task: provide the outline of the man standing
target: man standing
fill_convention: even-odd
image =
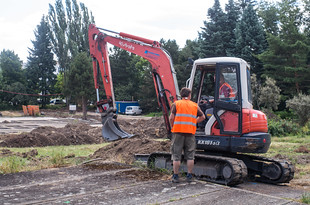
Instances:
[[[194,158],[196,145],[195,136],[196,128],[196,124],[203,121],[205,117],[203,113],[197,104],[191,101],[191,90],[188,88],[182,88],[180,92],[182,99],[177,101],[172,105],[171,112],[169,119],[170,123],[172,127],[172,140],[171,149],[173,164],[173,175],[172,182],[179,183],[179,177],[178,175],[181,162],[182,151],[184,150],[184,157],[187,161],[187,181],[191,181],[193,177],[192,178],[192,173],[194,165]]]

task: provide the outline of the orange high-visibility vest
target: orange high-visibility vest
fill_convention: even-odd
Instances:
[[[188,133],[195,134],[196,130],[197,114],[198,109],[198,105],[195,103],[189,100],[179,100],[175,102],[176,110],[176,112],[173,126],[171,131],[174,133]]]
[[[231,98],[235,97],[235,94],[233,89],[229,84],[225,82],[225,84],[224,82],[220,88],[220,93],[221,91],[224,87],[225,86],[229,88],[230,89],[229,96],[224,96],[227,97]]]

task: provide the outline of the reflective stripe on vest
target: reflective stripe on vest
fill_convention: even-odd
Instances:
[[[198,106],[197,104],[189,100],[180,100],[175,102],[176,108],[176,113],[172,130],[172,132],[177,133],[188,133],[195,134],[196,130],[196,123],[197,119],[196,118],[197,114]]]

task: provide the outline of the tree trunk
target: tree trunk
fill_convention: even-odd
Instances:
[[[83,95],[82,98],[82,103],[83,117],[82,118],[83,120],[87,120],[87,101],[85,97]]]

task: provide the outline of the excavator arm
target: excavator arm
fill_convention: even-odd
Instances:
[[[167,131],[169,136],[171,128],[168,117],[171,106],[174,101],[180,98],[178,86],[175,69],[174,71],[172,60],[167,51],[162,48],[159,42],[121,32],[119,33],[96,27],[94,24],[90,24],[88,32],[90,49],[90,53],[93,60],[93,66],[94,82],[97,95],[97,106],[102,114],[103,132],[103,137],[109,140],[116,140],[120,138],[131,137],[127,133],[123,134],[119,134],[118,131],[124,133],[117,124],[116,119],[116,115],[108,114],[116,110],[112,76],[108,53],[108,43],[115,46],[137,55],[149,61],[152,67],[152,74],[159,105],[162,109]],[[100,99],[99,92],[99,77],[101,77],[103,82],[106,98],[104,99]]]

